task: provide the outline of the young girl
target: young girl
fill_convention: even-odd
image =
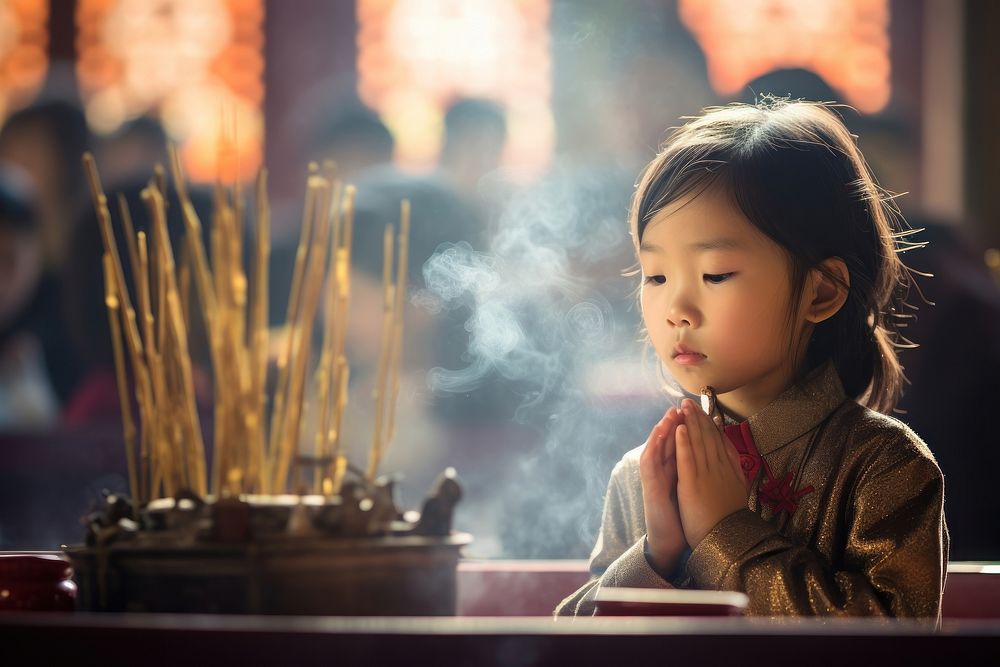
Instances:
[[[678,130],[642,175],[629,221],[642,272],[641,305],[646,331],[661,361],[687,394],[713,393],[722,417],[710,418],[688,397],[669,409],[642,446],[626,454],[611,474],[599,536],[590,561],[593,580],[560,604],[557,615],[590,615],[600,587],[694,588],[745,592],[753,615],[850,615],[939,617],[949,541],[943,515],[943,477],[929,449],[912,430],[888,415],[900,394],[903,377],[894,347],[896,318],[901,314],[909,275],[898,258],[890,208],[847,129],[824,105],[765,98],[761,103],[714,108]]]

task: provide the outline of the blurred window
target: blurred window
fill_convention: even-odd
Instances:
[[[681,20],[697,39],[707,57],[710,81],[717,92],[725,96],[732,96],[754,78],[779,68],[803,68],[812,70],[845,95],[846,101],[862,112],[873,113],[885,108],[890,96],[889,21],[889,0],[692,0],[679,0],[678,9]]]
[[[528,1],[506,0],[357,0],[359,93],[363,100],[378,111],[397,137],[397,158],[404,167],[429,168],[438,156],[445,108],[458,97],[480,97],[496,100],[506,108],[508,127],[508,140],[503,164],[534,175],[547,167],[553,150],[554,132],[551,108],[551,65],[548,22],[550,9],[548,0]]]
[[[48,66],[47,56],[49,3],[45,0],[0,0],[0,121],[7,117],[10,111],[29,103],[42,85]]]
[[[170,137],[181,142],[181,155],[190,179],[198,181],[252,177],[261,163],[263,130],[263,0],[77,0],[78,55],[77,71],[90,125],[100,133],[110,133],[126,121],[142,114],[159,115]]]

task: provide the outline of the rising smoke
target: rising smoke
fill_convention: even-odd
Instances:
[[[426,289],[414,299],[425,307],[462,315],[467,344],[456,366],[432,368],[427,377],[429,389],[438,397],[479,393],[516,395],[509,418],[531,442],[501,442],[504,451],[483,451],[476,469],[465,474],[471,497],[458,521],[477,536],[474,554],[513,557],[585,557],[594,543],[609,471],[623,453],[643,441],[657,409],[652,381],[639,394],[644,400],[620,401],[643,381],[634,377],[641,349],[638,339],[638,316],[632,305],[632,283],[620,274],[632,260],[624,219],[628,187],[608,188],[607,174],[591,175],[561,169],[537,186],[515,194],[504,204],[488,252],[475,251],[468,243],[444,244],[423,266]]]

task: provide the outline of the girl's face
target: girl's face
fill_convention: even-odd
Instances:
[[[805,334],[805,303],[799,303],[789,331],[789,303],[791,292],[789,261],[781,247],[751,225],[727,197],[711,188],[695,196],[682,199],[657,212],[644,231],[639,253],[642,276],[641,300],[643,320],[657,354],[686,392],[697,394],[707,385],[714,387],[724,407],[739,416],[748,416],[766,406],[790,385],[799,362],[793,350],[804,350],[806,345],[795,345]]]

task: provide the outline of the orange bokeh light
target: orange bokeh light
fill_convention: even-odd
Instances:
[[[126,121],[143,113],[160,117],[170,137],[180,143],[180,153],[189,177],[196,181],[252,177],[262,162],[264,82],[263,36],[264,0],[77,0],[77,71],[90,124],[97,132],[111,132]],[[220,118],[229,119],[225,128]]]
[[[47,46],[48,42],[47,27],[49,4],[46,0],[0,0],[0,120],[6,117],[12,109],[28,103],[38,91],[43,83],[48,66]]]
[[[444,112],[449,103],[462,96],[486,97],[504,104],[508,115],[508,143],[502,163],[526,175],[542,171],[550,161],[554,143],[554,129],[552,117],[549,42],[549,2],[541,0],[357,0],[358,91],[363,100],[381,114],[397,138],[397,160],[405,167],[420,169],[432,166],[438,156]]]
[[[814,71],[845,96],[845,100],[862,112],[873,113],[885,108],[890,98],[889,19],[889,0],[697,0],[679,0],[678,9],[681,19],[700,44],[706,55],[711,84],[720,94],[733,95],[754,78],[779,68],[800,67]]]

